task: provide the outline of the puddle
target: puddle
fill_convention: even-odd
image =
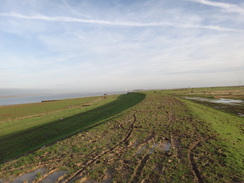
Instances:
[[[150,150],[149,154],[152,154],[155,150],[156,149],[159,151],[170,151],[171,145],[170,141],[168,140],[164,140],[160,142],[154,144],[152,148]],[[137,154],[142,154],[147,147],[148,146],[144,146],[138,150],[136,154],[139,155]]]
[[[240,113],[237,114],[241,117],[244,117],[244,114]]]
[[[138,155],[143,153],[143,152],[146,148],[146,146],[141,147],[139,150],[138,150],[136,154]]]
[[[42,183],[53,183],[57,182],[60,177],[67,173],[67,171],[59,171],[55,172],[45,178],[40,182]]]
[[[164,140],[162,141],[157,143],[153,145],[153,147],[150,152],[151,153],[156,149],[159,151],[170,151],[171,145],[170,141],[168,140]]]
[[[31,172],[23,175],[19,177],[18,177],[13,181],[10,183],[24,183],[22,182],[30,183],[34,182],[36,179],[45,174],[47,170],[43,169],[38,169],[36,170]]]
[[[170,151],[171,145],[170,141],[168,140],[163,140],[162,143],[158,144],[158,149],[162,151]]]
[[[192,100],[196,100],[209,102],[214,103],[225,104],[234,105],[243,104],[244,102],[243,100],[228,99],[224,98],[214,99],[210,99],[198,97],[183,97],[183,98]]]

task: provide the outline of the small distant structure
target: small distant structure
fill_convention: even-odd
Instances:
[[[104,95],[104,99],[106,99],[108,95],[108,94],[105,93]]]
[[[50,102],[61,101],[59,100],[44,100],[42,101],[40,102]]]

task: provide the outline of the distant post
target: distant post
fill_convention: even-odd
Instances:
[[[105,93],[104,95],[104,99],[106,99],[108,94]]]

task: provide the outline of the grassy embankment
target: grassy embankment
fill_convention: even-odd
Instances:
[[[239,182],[243,177],[240,175],[244,175],[243,165],[244,155],[244,138],[243,133],[244,129],[243,126],[244,122],[244,118],[240,117],[230,114],[202,105],[189,101],[183,100],[187,105],[191,111],[194,118],[205,122],[205,124],[209,126],[212,132],[216,135],[217,141],[210,141],[210,145],[208,145],[208,152],[212,152],[215,153],[213,157],[215,162],[219,161],[223,163],[221,167],[216,167],[213,163],[213,165],[207,168],[210,173],[210,171],[221,172],[226,172],[226,175],[239,175],[239,179],[228,180],[231,182]],[[203,168],[207,169],[205,167],[200,167]]]
[[[137,100],[137,104],[127,110],[122,111],[111,118],[107,118],[105,123],[96,126],[84,132],[79,133],[71,137],[39,150],[10,162],[0,165],[0,177],[13,180],[17,176],[38,169],[45,169],[46,173],[40,175],[35,177],[36,181],[41,181],[47,177],[51,177],[53,172],[65,171],[64,176],[59,177],[59,182],[79,182],[92,181],[100,182],[104,181],[113,182],[128,182],[132,183],[143,182],[217,182],[226,183],[243,181],[243,150],[242,146],[243,142],[243,131],[242,126],[244,118],[233,115],[205,106],[175,97],[183,94],[192,93],[189,89],[187,92],[177,91],[167,91],[145,92],[146,96],[145,100]],[[204,93],[199,89],[199,93],[204,97]],[[121,104],[129,100],[122,100]],[[214,93],[218,93],[216,88]],[[167,151],[168,144],[170,146]]]
[[[78,99],[74,99],[45,103],[30,104],[11,106],[1,107],[0,136],[0,162],[2,162],[31,151],[35,149],[83,130],[87,129],[104,122],[114,115],[134,105],[139,102],[144,98],[144,94],[133,93],[119,96],[110,96],[105,99],[102,97],[93,97]]]
[[[1,133],[0,137],[2,137],[15,132],[24,130],[53,121],[58,120],[62,118],[68,117],[88,110],[97,106],[97,105],[111,101],[116,98],[102,101],[102,97],[86,97],[88,98],[73,99],[44,103],[23,104],[19,105],[0,106],[0,127]]]

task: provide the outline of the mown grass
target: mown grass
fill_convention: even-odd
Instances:
[[[36,103],[26,104],[11,105],[7,106],[0,106],[0,114],[1,118],[0,119],[0,123],[1,123],[7,120],[12,120],[17,118],[28,117],[35,115],[45,114],[53,111],[62,110],[72,107],[77,106],[79,106],[83,104],[89,103],[95,100],[101,99],[100,95],[97,97],[87,97],[83,98],[69,99],[57,101],[49,102]]]
[[[145,98],[145,94],[137,93],[131,93],[129,94],[122,95],[104,105],[93,106],[93,108],[87,111],[82,111],[78,114],[64,118],[63,120],[57,119],[41,125],[39,124],[30,128],[18,131],[18,129],[13,133],[7,134],[0,138],[0,163],[5,161],[24,154],[38,148],[50,143],[71,135],[80,131],[91,128],[96,125],[100,124],[104,122],[113,116],[132,106],[136,104]],[[20,120],[19,123],[24,122],[24,120]],[[52,115],[47,118],[51,119]],[[16,126],[11,126],[14,128]]]
[[[58,120],[62,118],[64,119],[69,117],[92,109],[113,101],[117,99],[118,96],[110,96],[105,100],[103,100],[103,97],[91,97],[85,98],[69,99],[65,100],[46,103],[40,103],[28,104],[8,106],[2,106],[0,111],[1,115],[0,130],[0,139],[18,131],[21,131],[49,123]],[[84,104],[87,107],[83,107]]]

